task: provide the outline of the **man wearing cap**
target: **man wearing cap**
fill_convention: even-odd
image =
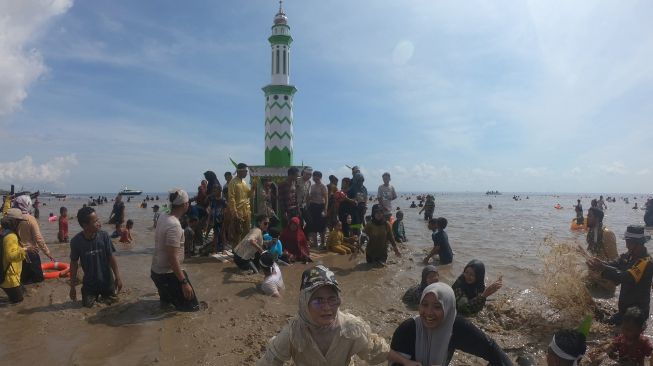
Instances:
[[[155,232],[155,246],[151,269],[151,277],[158,290],[162,307],[172,305],[179,311],[199,311],[199,304],[187,274],[181,267],[184,257],[184,233],[179,220],[187,211],[189,206],[189,196],[183,189],[175,188],[169,192],[170,213],[162,213],[159,218]]]
[[[35,217],[30,214],[30,211],[32,203],[31,198],[27,195],[21,195],[14,200],[14,207],[19,209],[22,213],[24,219],[18,224],[17,233],[21,246],[26,247],[34,246],[48,257],[52,262],[54,259],[41,233],[38,222]],[[23,267],[21,275],[21,281],[22,285],[40,282],[44,281],[43,272],[41,268],[41,260],[38,251],[30,251],[27,258],[23,263]]]
[[[621,285],[621,289],[618,304],[618,313],[613,316],[611,320],[614,324],[620,324],[622,316],[629,307],[634,306],[638,307],[646,319],[649,315],[650,296],[653,277],[653,264],[644,244],[651,238],[645,234],[644,226],[629,225],[624,236],[628,252],[620,256],[617,260],[606,263],[595,257],[589,259],[587,263],[589,268],[600,272],[602,277]]]
[[[249,231],[251,223],[251,208],[250,201],[253,191],[244,179],[246,178],[248,171],[248,166],[242,162],[237,165],[236,176],[228,183],[228,201],[227,208],[230,213],[233,220],[232,225],[232,230],[233,236],[231,239],[233,243],[240,243]]]

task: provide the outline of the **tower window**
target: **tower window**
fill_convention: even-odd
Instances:
[[[288,101],[286,100],[288,100],[288,96],[286,96],[288,95],[284,96],[284,100]]]
[[[280,56],[278,48],[276,51],[276,73],[278,74],[280,71]]]
[[[278,100],[279,96],[278,98],[278,95],[274,95],[274,98],[273,96],[274,100]]]
[[[284,46],[283,57],[283,73],[286,74],[287,74],[286,61],[286,53],[285,48]]]

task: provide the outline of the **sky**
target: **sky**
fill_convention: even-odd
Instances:
[[[400,191],[613,192],[650,193],[653,186],[653,1],[526,1],[520,0],[464,1],[422,0],[310,1],[288,0],[283,3],[294,41],[291,50],[291,82],[299,89],[294,99],[294,164],[308,164],[327,175],[349,176],[347,165],[361,165],[368,189],[375,190],[384,171],[391,172],[393,185]],[[125,186],[158,193],[176,186],[195,188],[207,169],[221,174],[233,168],[228,158],[254,165],[264,164],[264,97],[261,88],[270,82],[269,35],[279,3],[271,0],[130,1],[0,0],[0,189],[10,186],[65,192],[116,192]]]

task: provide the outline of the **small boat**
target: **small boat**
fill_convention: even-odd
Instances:
[[[488,191],[487,190],[486,195],[501,195],[503,194],[498,191]]]
[[[52,197],[60,199],[66,198],[67,196],[67,195],[62,193],[48,192],[44,192],[40,194],[40,196],[45,197]]]
[[[126,187],[118,193],[121,195],[131,196],[135,196],[143,194],[141,190],[137,190],[129,189]]]

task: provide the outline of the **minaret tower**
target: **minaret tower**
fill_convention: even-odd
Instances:
[[[265,165],[279,167],[291,166],[293,162],[293,97],[297,89],[289,83],[290,67],[290,46],[293,40],[290,34],[290,28],[287,23],[287,18],[282,7],[282,1],[280,1],[279,10],[274,19],[274,24],[272,28],[272,34],[268,39],[271,46],[271,83],[263,88],[266,100],[265,113]]]

